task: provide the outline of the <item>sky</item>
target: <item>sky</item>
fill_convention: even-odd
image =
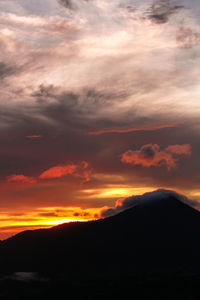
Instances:
[[[160,189],[169,189],[185,195],[198,207],[200,202],[200,142],[200,88],[199,84],[200,70],[200,6],[197,0],[44,0],[0,0],[0,7],[0,239],[6,238],[22,230],[53,226],[65,222],[80,220],[91,220],[103,217],[103,212],[118,205],[120,199]]]

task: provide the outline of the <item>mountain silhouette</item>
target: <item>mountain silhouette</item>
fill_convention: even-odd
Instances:
[[[196,210],[185,203],[180,201],[175,197],[171,196],[166,199],[145,201],[114,216],[95,221],[71,223],[61,225],[48,229],[44,229],[22,232],[13,237],[3,241],[0,245],[0,258],[1,272],[16,271],[34,271],[51,273],[66,272],[69,276],[96,277],[113,277],[117,278],[126,277],[144,276],[148,277],[155,276],[164,276],[167,274],[180,274],[180,276],[187,276],[187,274],[198,274],[200,267],[200,213]]]

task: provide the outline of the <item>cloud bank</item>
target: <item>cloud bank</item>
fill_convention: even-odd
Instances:
[[[101,214],[100,212],[101,217],[109,217],[117,214],[127,209],[134,207],[134,206],[146,204],[159,201],[167,201],[172,198],[174,198],[185,203],[192,203],[188,198],[183,195],[177,193],[177,192],[170,190],[159,189],[159,190],[153,192],[149,192],[142,195],[133,196],[126,198],[117,200],[114,208],[106,208],[102,209]]]

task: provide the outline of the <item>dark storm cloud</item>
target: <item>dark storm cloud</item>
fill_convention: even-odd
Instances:
[[[167,201],[172,198],[176,199],[185,203],[192,205],[197,202],[191,201],[186,197],[183,195],[177,193],[177,192],[170,190],[159,189],[159,190],[153,192],[149,192],[142,195],[133,196],[123,199],[118,199],[114,208],[103,209],[101,212],[101,217],[107,217],[112,216],[121,212],[125,210],[133,207],[137,205],[141,205],[159,201],[161,200],[163,201]]]
[[[155,0],[147,12],[147,17],[154,23],[159,24],[163,24],[168,22],[169,18],[179,10],[184,8],[184,6],[174,4],[172,1],[168,0]]]
[[[182,48],[191,48],[200,45],[200,32],[197,32],[190,27],[188,26],[181,26],[177,32],[176,38],[178,46]]]

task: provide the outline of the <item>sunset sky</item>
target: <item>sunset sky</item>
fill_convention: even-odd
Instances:
[[[120,199],[158,189],[171,189],[183,194],[195,202],[197,207],[200,202],[200,58],[200,9],[199,0],[34,0],[0,0],[0,200],[0,240],[23,230],[51,226],[73,220],[90,220],[100,218],[105,208],[115,207]]]

